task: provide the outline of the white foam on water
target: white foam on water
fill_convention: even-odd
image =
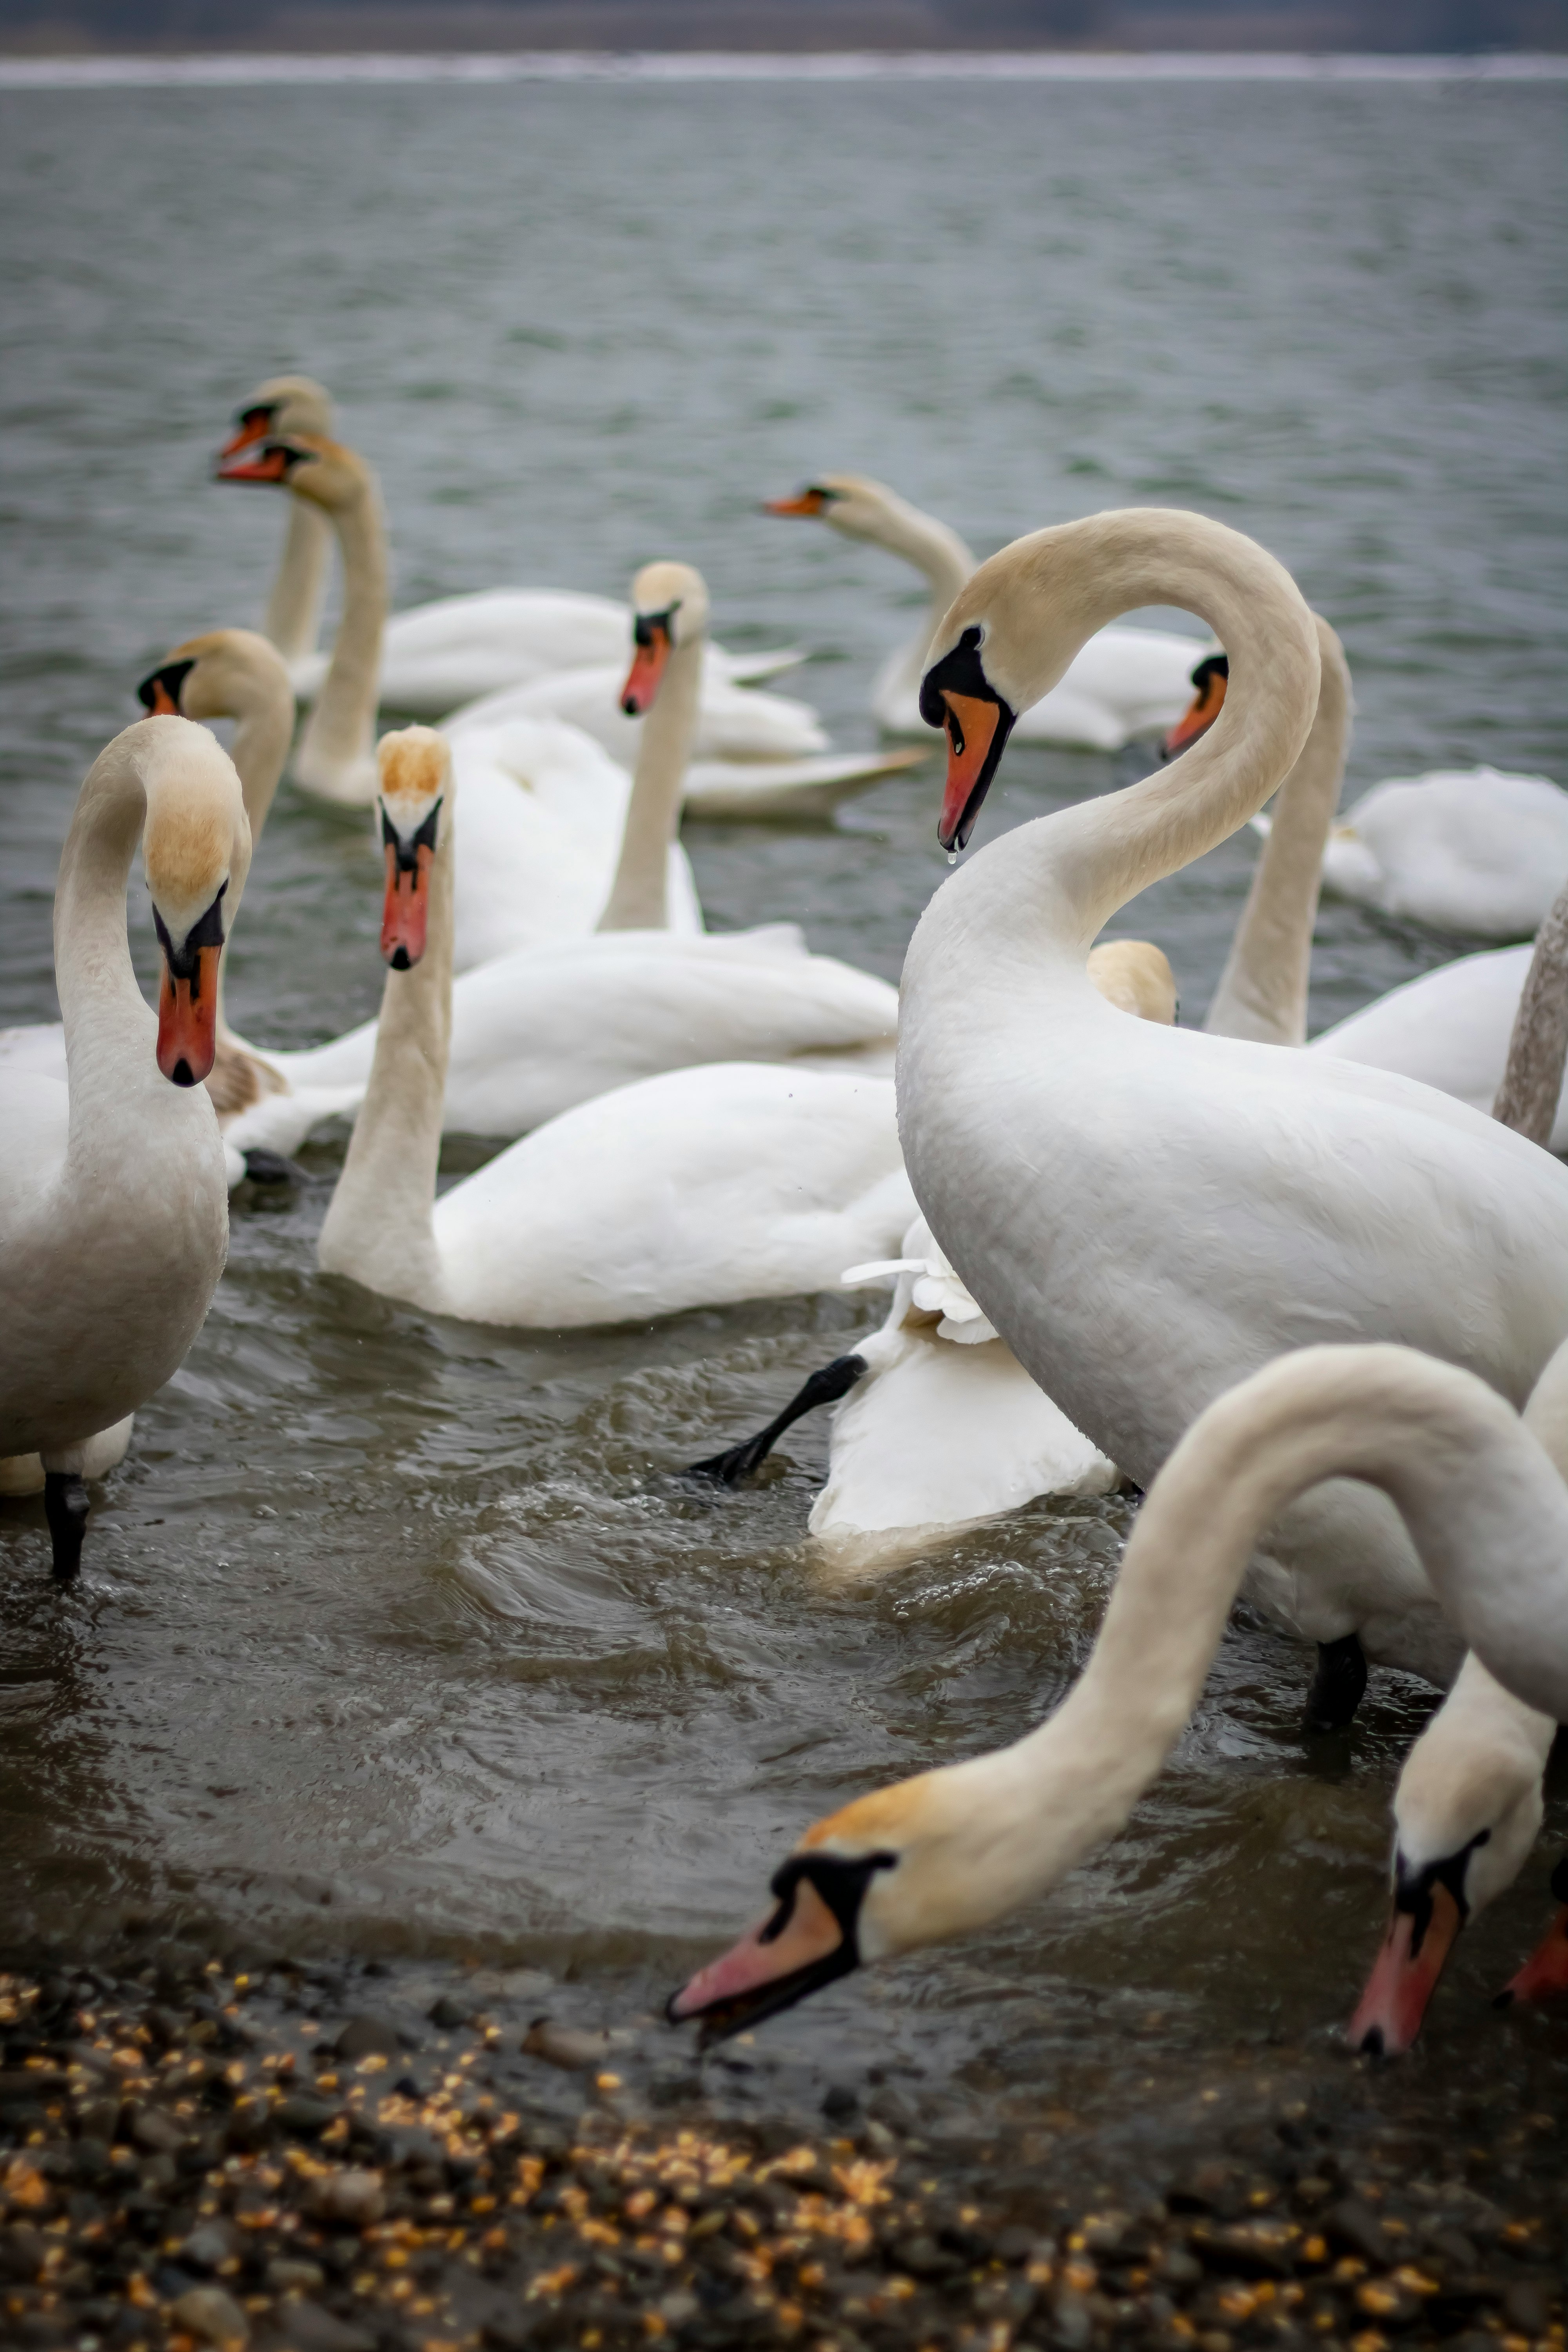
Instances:
[[[1568,55],[1523,52],[1458,56],[1420,55],[1159,52],[1120,54],[1040,52],[630,53],[539,51],[498,53],[215,54],[0,58],[0,89],[82,89],[100,88],[215,88],[268,85],[545,82],[991,81],[1087,82],[1182,81],[1403,83],[1568,80]]]

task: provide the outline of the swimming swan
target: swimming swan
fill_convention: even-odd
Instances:
[[[1278,786],[1311,730],[1321,673],[1316,625],[1287,573],[1251,541],[1202,517],[1135,509],[1042,531],[994,557],[965,588],[938,635],[925,684],[927,713],[949,724],[949,782],[940,838],[963,845],[1019,709],[1049,686],[1087,634],[1126,607],[1163,601],[1200,612],[1229,651],[1231,688],[1215,726],[1162,774],[1020,827],[974,857],[936,893],[915,932],[905,964],[898,1070],[900,1131],[916,1198],[959,1276],[1034,1377],[1104,1454],[1145,1487],[1188,1423],[1216,1393],[1274,1356],[1317,1339],[1396,1339],[1476,1370],[1520,1405],[1568,1328],[1568,1172],[1530,1143],[1428,1087],[1330,1057],[1119,1019],[1084,977],[1085,952],[1103,923],[1140,889],[1226,838]],[[1447,1684],[1458,1654],[1394,1512],[1365,1487],[1339,1482],[1299,1499],[1266,1539],[1252,1589],[1274,1618],[1330,1649],[1355,1633],[1364,1651]]]
[[[977,566],[970,551],[950,528],[919,510],[882,483],[854,474],[824,474],[794,497],[768,501],[764,510],[776,515],[819,518],[847,537],[876,544],[910,563],[931,584],[931,604],[926,621],[915,636],[886,660],[872,687],[871,708],[879,726],[891,735],[924,737],[931,732],[920,709],[919,692],[926,649],[938,623]],[[1058,684],[1017,721],[1017,740],[1116,751],[1133,736],[1168,727],[1184,704],[1186,682],[1199,647],[1191,638],[1150,629],[1114,626],[1100,631],[1079,651]]]
[[[1047,1720],[1007,1748],[920,1775],[858,1800],[809,1829],[773,1879],[773,1913],[723,1957],[700,1970],[670,2000],[671,2020],[699,2019],[709,2041],[753,2025],[857,1968],[984,1927],[1048,1891],[1121,1827],[1164,1763],[1197,1703],[1256,1544],[1293,1499],[1328,1478],[1371,1482],[1400,1514],[1458,1635],[1519,1698],[1550,1715],[1568,1708],[1568,1488],[1514,1412],[1477,1377],[1401,1347],[1313,1347],[1266,1367],[1206,1406],[1172,1452],[1140,1509],[1094,1648],[1074,1688]]]
[[[220,955],[243,890],[250,853],[250,833],[235,767],[207,730],[185,719],[158,717],[128,727],[100,753],[81,788],[62,854],[54,912],[55,964],[68,1055],[68,1081],[24,1071],[0,1071],[0,1294],[7,1302],[0,1347],[0,1456],[41,1455],[56,1578],[77,1573],[88,1510],[84,1475],[100,1474],[118,1429],[176,1370],[202,1322],[223,1266],[227,1242],[226,1175],[215,1108],[200,1083],[214,1065]],[[126,883],[140,842],[163,956],[159,1009],[154,1016],[137,988],[126,935]]]
[[[378,680],[379,700],[417,717],[438,717],[472,699],[565,670],[625,662],[627,650],[626,609],[613,599],[575,591],[502,588],[446,597],[393,614],[385,624]],[[264,631],[289,663],[295,692],[313,700],[327,676],[328,657],[314,651],[331,533],[321,509],[298,497],[291,499],[283,553],[268,607]],[[325,389],[308,376],[280,376],[259,384],[242,405],[220,458],[227,460],[268,439],[332,436],[332,404]],[[799,661],[795,650],[740,656],[715,648],[719,667],[730,680],[755,682]]]
[[[564,1328],[664,1315],[697,1306],[829,1287],[848,1256],[886,1254],[913,1211],[898,1150],[891,1080],[835,1076],[765,1064],[715,1064],[647,1078],[567,1111],[435,1200],[450,1024],[451,859],[455,787],[451,747],[434,731],[417,726],[383,739],[378,810],[388,872],[382,949],[390,965],[370,1079],[318,1245],[321,1268],[438,1313],[494,1324]]]

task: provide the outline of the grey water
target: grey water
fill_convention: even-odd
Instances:
[[[194,629],[258,620],[284,518],[279,500],[213,484],[209,459],[240,396],[282,368],[318,373],[384,482],[401,602],[511,581],[621,591],[637,564],[669,553],[703,567],[726,643],[808,646],[797,681],[844,742],[866,741],[874,665],[919,619],[921,584],[879,554],[756,509],[820,469],[868,470],[955,524],[981,554],[1038,524],[1133,501],[1194,506],[1265,541],[1344,635],[1359,699],[1348,798],[1384,775],[1487,761],[1564,781],[1563,89],[1526,85],[764,85],[122,89],[0,95],[4,303],[0,1023],[53,1018],[49,897],[75,788],[155,656]],[[581,2015],[638,2014],[758,1910],[768,1873],[807,1822],[868,1786],[1015,1738],[1055,1702],[1084,1657],[1128,1524],[1125,1504],[1037,1506],[852,1585],[827,1579],[805,1534],[826,1433],[802,1423],[770,1481],[730,1497],[693,1490],[680,1466],[755,1425],[877,1311],[847,1293],[566,1339],[447,1324],[315,1273],[312,1243],[344,1145],[332,1130],[307,1149],[304,1190],[236,1199],[230,1265],[202,1336],[99,1498],[80,1589],[52,1590],[39,1506],[0,1505],[0,1916],[5,1933],[107,1946],[132,1931],[549,1972]],[[1307,1661],[1256,1622],[1227,1636],[1197,1719],[1126,1832],[1052,1898],[971,1943],[851,1980],[755,2037],[733,2082],[759,2102],[876,2063],[958,2127],[1088,2116],[1137,2138],[1253,2068],[1322,2070],[1380,1932],[1390,1790],[1432,1695],[1383,1674],[1352,1734],[1312,1745],[1297,1729]],[[711,923],[796,919],[814,944],[895,977],[913,921],[942,877],[932,763],[811,826],[688,829]],[[232,960],[230,1013],[249,1036],[284,1045],[336,1034],[377,1001],[377,877],[363,831],[284,789],[257,863]],[[1568,2066],[1562,2022],[1492,2016],[1485,2001],[1543,1927],[1549,1860],[1568,1843],[1568,1781],[1559,1762],[1543,1845],[1515,1891],[1466,1937],[1428,2031],[1430,2080],[1497,2097]],[[1245,835],[1128,908],[1115,928],[1164,944],[1194,1020],[1215,981],[1254,856]],[[1464,944],[1325,904],[1311,1007],[1319,1027]],[[1131,778],[1149,756],[1013,750],[980,836]],[[152,928],[138,881],[131,923],[143,967]]]

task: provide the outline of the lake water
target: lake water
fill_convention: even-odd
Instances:
[[[209,457],[239,396],[282,368],[320,374],[384,484],[401,602],[511,580],[619,591],[642,561],[671,553],[704,568],[725,642],[812,646],[799,682],[844,741],[866,740],[872,667],[918,616],[920,584],[878,553],[755,510],[817,469],[870,470],[957,525],[981,553],[1040,523],[1133,500],[1196,506],[1267,541],[1343,634],[1359,690],[1350,795],[1384,775],[1486,761],[1565,780],[1561,86],[765,85],[121,89],[0,96],[6,466],[0,1022],[53,1017],[49,894],[74,791],[153,656],[194,629],[259,617],[282,502],[212,485]],[[298,1197],[237,1202],[230,1268],[186,1368],[149,1407],[96,1512],[80,1589],[52,1591],[38,1505],[0,1507],[0,1913],[14,1931],[110,1944],[132,1928],[307,1949],[547,1969],[582,2016],[640,2012],[742,1924],[799,1827],[861,1789],[1011,1738],[1054,1702],[1081,1660],[1119,1556],[1125,1506],[1038,1506],[850,1590],[827,1585],[804,1537],[826,1431],[804,1423],[770,1484],[716,1498],[680,1483],[679,1465],[750,1428],[875,1317],[863,1299],[824,1297],[562,1340],[448,1325],[316,1275],[312,1245],[343,1143],[329,1133]],[[952,2121],[1080,2116],[1134,2139],[1176,2123],[1216,2078],[1321,2077],[1381,1927],[1388,1792],[1430,1695],[1382,1675],[1352,1735],[1302,1741],[1302,1654],[1246,1624],[1228,1637],[1197,1721],[1126,1835],[1043,1905],[973,1943],[852,1980],[759,2035],[726,2095],[778,2102],[874,2064]],[[689,842],[714,925],[794,917],[817,946],[895,976],[913,920],[942,874],[933,766],[861,798],[831,828],[693,828]],[[377,1001],[377,873],[357,830],[284,792],[250,885],[229,983],[237,1025],[279,1045],[334,1034]],[[1548,1862],[1568,1838],[1568,1781],[1558,1766],[1547,1841],[1515,1893],[1464,1940],[1427,2042],[1433,2088],[1491,2099],[1568,2069],[1563,2025],[1491,2016],[1484,2002],[1544,1924]],[[1189,1020],[1202,1015],[1251,868],[1246,835],[1131,908],[1118,924],[1171,952]],[[1456,951],[1456,942],[1331,905],[1321,920],[1314,1027]],[[1144,758],[1014,750],[981,834],[1137,775]]]

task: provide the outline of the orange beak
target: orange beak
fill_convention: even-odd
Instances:
[[[174,1085],[190,1087],[205,1080],[213,1068],[216,1053],[220,946],[202,946],[195,950],[194,974],[175,979],[171,971],[166,953],[163,959],[159,1006],[157,1061],[161,1073]]]
[[[1568,1992],[1568,1901],[1557,1913],[1543,1939],[1498,1998],[1495,2006],[1505,2007],[1515,2001],[1536,2001]]]
[[[1003,718],[1002,707],[994,701],[944,689],[942,694],[949,746],[946,782],[938,834],[942,847],[951,850],[964,846],[995,762],[992,750],[1001,751],[996,740]]]
[[[633,718],[647,713],[655,700],[672,649],[669,630],[663,621],[650,621],[638,618],[633,659],[620,698],[622,711]]]
[[[1432,1887],[1430,1912],[1422,1933],[1417,1933],[1416,1914],[1397,1907],[1348,2032],[1352,2049],[1373,2054],[1397,2055],[1414,2044],[1449,1952],[1464,1924],[1464,1916],[1449,1889],[1439,1882]]]
[[[285,481],[289,459],[287,451],[279,446],[265,451],[260,457],[247,462],[230,456],[227,450],[221,454],[216,470],[216,478],[220,480],[255,482],[277,484]],[[241,450],[254,445],[247,442],[239,445]]]
[[[826,503],[821,490],[808,489],[793,497],[763,501],[763,511],[774,516],[812,518],[821,516]]]
[[[421,960],[426,949],[429,895],[428,881],[435,853],[424,841],[416,845],[413,866],[400,862],[396,844],[388,840],[385,848],[387,876],[380,948],[384,960],[394,971],[408,971]]]
[[[182,716],[178,703],[170,693],[162,677],[155,677],[150,682],[147,691],[150,699],[148,703],[149,715]]]
[[[734,2012],[737,2024],[772,2012],[766,1990],[833,1959],[844,1945],[844,1928],[809,1879],[802,1877],[795,1886],[793,1902],[783,1919],[777,1910],[717,1960],[700,1970],[671,1998],[667,2013],[673,2023],[703,2015],[719,2033],[726,2030],[726,2012]]]
[[[228,458],[266,436],[270,427],[274,411],[262,407],[245,412],[237,421],[236,430],[218,454],[220,460]]]
[[[1166,735],[1162,748],[1163,757],[1172,759],[1203,735],[1217,718],[1226,699],[1227,677],[1225,673],[1211,669],[1206,673],[1191,706]]]

